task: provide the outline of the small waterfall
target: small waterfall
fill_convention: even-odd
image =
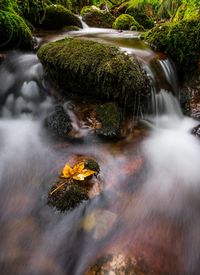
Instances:
[[[78,16],[82,24],[83,31],[84,30],[89,28],[89,26],[83,21],[82,16]]]

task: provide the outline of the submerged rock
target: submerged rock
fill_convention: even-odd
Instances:
[[[145,262],[142,258],[138,259],[134,258],[122,253],[118,253],[120,254],[108,254],[99,258],[93,266],[89,267],[89,269],[83,274],[88,275],[105,275],[109,274],[116,275],[118,274],[121,275],[129,274],[130,275],[147,275],[145,274],[154,275],[159,274],[157,273],[156,273],[152,270],[149,269]]]
[[[56,105],[53,110],[45,119],[44,123],[48,130],[50,130],[52,133],[61,137],[67,137],[67,135],[70,131],[72,128],[71,122],[69,117],[62,106],[63,105]]]
[[[62,89],[66,95],[77,94],[83,98],[100,99],[106,101],[115,101],[121,106],[130,110],[135,114],[140,114],[142,109],[146,109],[150,100],[150,89],[149,80],[146,74],[135,57],[126,55],[125,53],[120,52],[118,48],[91,41],[71,38],[67,38],[59,41],[49,43],[41,47],[37,54],[49,76],[53,79],[55,84]]]
[[[87,176],[86,173],[89,171],[93,171],[93,174],[96,175],[99,173],[100,169],[98,163],[93,159],[86,159],[85,161],[78,164],[83,165],[84,170],[81,170],[75,166],[72,169],[68,166],[70,170],[68,175],[61,175],[58,179],[56,183],[52,186],[50,191],[48,195],[48,206],[54,207],[62,212],[64,211],[68,211],[72,210],[78,206],[83,202],[90,199],[99,194],[95,188],[95,192],[92,192],[93,185],[96,189],[96,182],[92,180],[92,176]],[[84,179],[78,180],[80,174],[84,175],[84,171],[85,171],[85,175]],[[64,170],[66,168],[63,168],[63,172]],[[73,171],[75,169],[78,171]],[[99,187],[99,192],[101,192]]]
[[[200,138],[200,123],[199,125],[192,129],[192,134],[193,134],[199,138]]]

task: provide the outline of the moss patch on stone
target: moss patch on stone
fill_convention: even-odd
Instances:
[[[97,129],[97,134],[98,134],[105,137],[115,137],[119,134],[120,128],[121,112],[116,103],[104,103],[106,104],[97,105],[96,110],[96,115],[97,119],[101,122],[102,126],[100,129]]]
[[[113,28],[121,30],[134,30],[138,31],[140,30],[144,30],[144,29],[131,15],[125,14],[121,14],[120,16],[116,18],[115,22],[113,24]]]
[[[85,21],[87,25],[91,27],[108,28],[112,28],[112,25],[115,19],[109,12],[104,12],[100,10],[96,9],[91,9],[91,11],[86,11],[88,10],[82,12],[83,15],[82,16],[84,23]]]
[[[184,73],[192,73],[198,69],[200,58],[200,54],[199,50],[200,46],[200,37],[199,33],[200,27],[200,21],[195,19],[191,20],[182,20],[176,23],[169,23],[158,26],[154,28],[142,37],[156,50],[162,51],[168,54],[173,59],[177,66],[179,72]]]
[[[138,113],[139,109],[147,105],[150,97],[150,90],[148,77],[147,77],[136,58],[127,55],[119,51],[116,47],[85,40],[71,38],[67,38],[60,41],[48,43],[40,48],[37,54],[49,76],[52,78],[58,87],[62,88],[66,95],[71,93],[81,95],[83,99],[86,95],[94,99],[101,99],[105,101],[114,101],[118,102],[120,106],[131,109],[133,113]]]
[[[18,48],[22,49],[29,50],[33,48],[33,43],[31,30],[30,29],[23,19],[18,14],[13,11],[14,12],[4,10],[0,10],[0,50],[14,49]]]
[[[66,26],[76,26],[80,28],[82,28],[81,20],[70,11],[64,7],[60,5],[51,5],[46,8],[45,18],[44,16],[44,18],[40,25],[41,28],[52,30],[61,29],[65,27]]]

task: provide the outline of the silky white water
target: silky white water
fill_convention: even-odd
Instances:
[[[135,128],[123,141],[105,143],[98,139],[94,141],[88,136],[88,130],[80,128],[78,118],[70,107],[70,102],[63,104],[65,110],[71,118],[74,129],[82,139],[74,144],[69,141],[50,140],[42,121],[55,102],[51,94],[53,89],[45,80],[43,68],[35,55],[14,53],[0,66],[0,115],[0,201],[1,243],[0,260],[1,274],[24,275],[83,275],[90,265],[94,264],[97,258],[108,253],[124,253],[136,258],[143,256],[150,270],[157,269],[171,275],[197,275],[199,270],[200,248],[199,232],[200,228],[200,206],[199,202],[200,192],[200,142],[190,131],[199,123],[183,115],[178,101],[172,93],[178,92],[178,85],[170,61],[162,62],[162,73],[167,84],[159,83],[156,89],[153,85],[157,82],[156,74],[148,63],[144,63],[152,81],[154,113],[142,116],[148,129],[144,129],[144,133]],[[104,184],[104,191],[94,199],[83,204],[70,213],[61,213],[47,206],[47,196],[49,189],[57,178],[62,167],[74,155],[89,155],[97,160],[101,168],[100,176]],[[162,85],[172,89],[166,90]]]

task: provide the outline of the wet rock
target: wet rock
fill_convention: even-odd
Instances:
[[[67,137],[67,135],[70,131],[72,128],[71,122],[69,117],[62,106],[63,105],[59,105],[55,106],[53,111],[45,118],[45,123],[44,121],[46,128],[52,132],[52,133],[61,137]]]
[[[43,20],[41,22],[40,27],[44,28],[45,29],[54,30],[63,28],[66,26],[76,26],[80,28],[82,28],[82,24],[79,18],[70,11],[61,5],[51,5],[46,8],[45,16]]]
[[[117,214],[114,213],[110,211],[104,210],[99,210],[101,209],[97,210],[94,210],[85,217],[82,224],[83,229],[91,234],[93,239],[95,240],[99,240],[103,238],[110,232],[113,227],[113,226],[117,219]]]
[[[98,259],[95,264],[88,269],[85,273],[85,275],[108,275],[106,274],[113,275],[123,275],[127,274],[132,275],[144,275],[148,274],[150,275],[154,275],[158,274],[151,270],[149,270],[146,264],[142,258],[137,259],[133,257],[129,257],[128,255],[121,253],[117,254],[108,254]]]
[[[106,104],[97,105],[96,110],[96,116],[97,120],[101,122],[101,128],[97,129],[96,132],[98,134],[105,137],[114,137],[118,136],[120,132],[121,112],[121,111],[118,106],[114,103],[104,103]]]
[[[124,109],[129,109],[131,113],[138,114],[143,113],[142,109],[146,109],[150,101],[150,92],[149,79],[138,62],[135,57],[126,55],[120,51],[117,47],[102,44],[92,41],[71,38],[67,38],[59,41],[49,43],[41,47],[37,53],[46,71],[57,86],[61,88],[66,95],[76,94],[83,98],[89,98],[101,100],[108,102],[112,101],[116,102]]]
[[[193,134],[198,137],[200,138],[200,123],[199,125],[192,129],[192,134]]]
[[[52,207],[54,207],[62,212],[64,211],[68,211],[72,210],[77,207],[82,203],[92,198],[97,195],[101,192],[101,188],[97,188],[98,183],[94,180],[93,181],[93,176],[90,176],[83,179],[85,180],[78,180],[74,179],[71,174],[71,177],[67,178],[65,178],[62,176],[59,177],[56,183],[52,186],[50,191],[48,195],[48,205]],[[93,171],[96,171],[95,175],[99,174],[100,169],[98,164],[97,164],[95,160],[89,159],[85,160],[84,167],[84,169],[86,169],[90,170],[89,167],[93,167]],[[94,186],[95,190],[95,192],[93,189]],[[91,192],[92,189],[94,192]]]
[[[89,27],[106,28],[112,28],[112,25],[115,19],[108,11],[102,10],[94,6],[90,7],[84,7],[81,12],[83,20]]]
[[[150,45],[153,49],[167,53],[172,59],[176,63],[177,67],[179,73],[187,75],[189,72],[192,76],[194,71],[198,70],[199,63],[200,59],[199,53],[200,43],[199,32],[200,24],[199,19],[191,18],[188,20],[182,20],[176,23],[167,23],[159,25],[155,27],[147,33],[142,36]]]

